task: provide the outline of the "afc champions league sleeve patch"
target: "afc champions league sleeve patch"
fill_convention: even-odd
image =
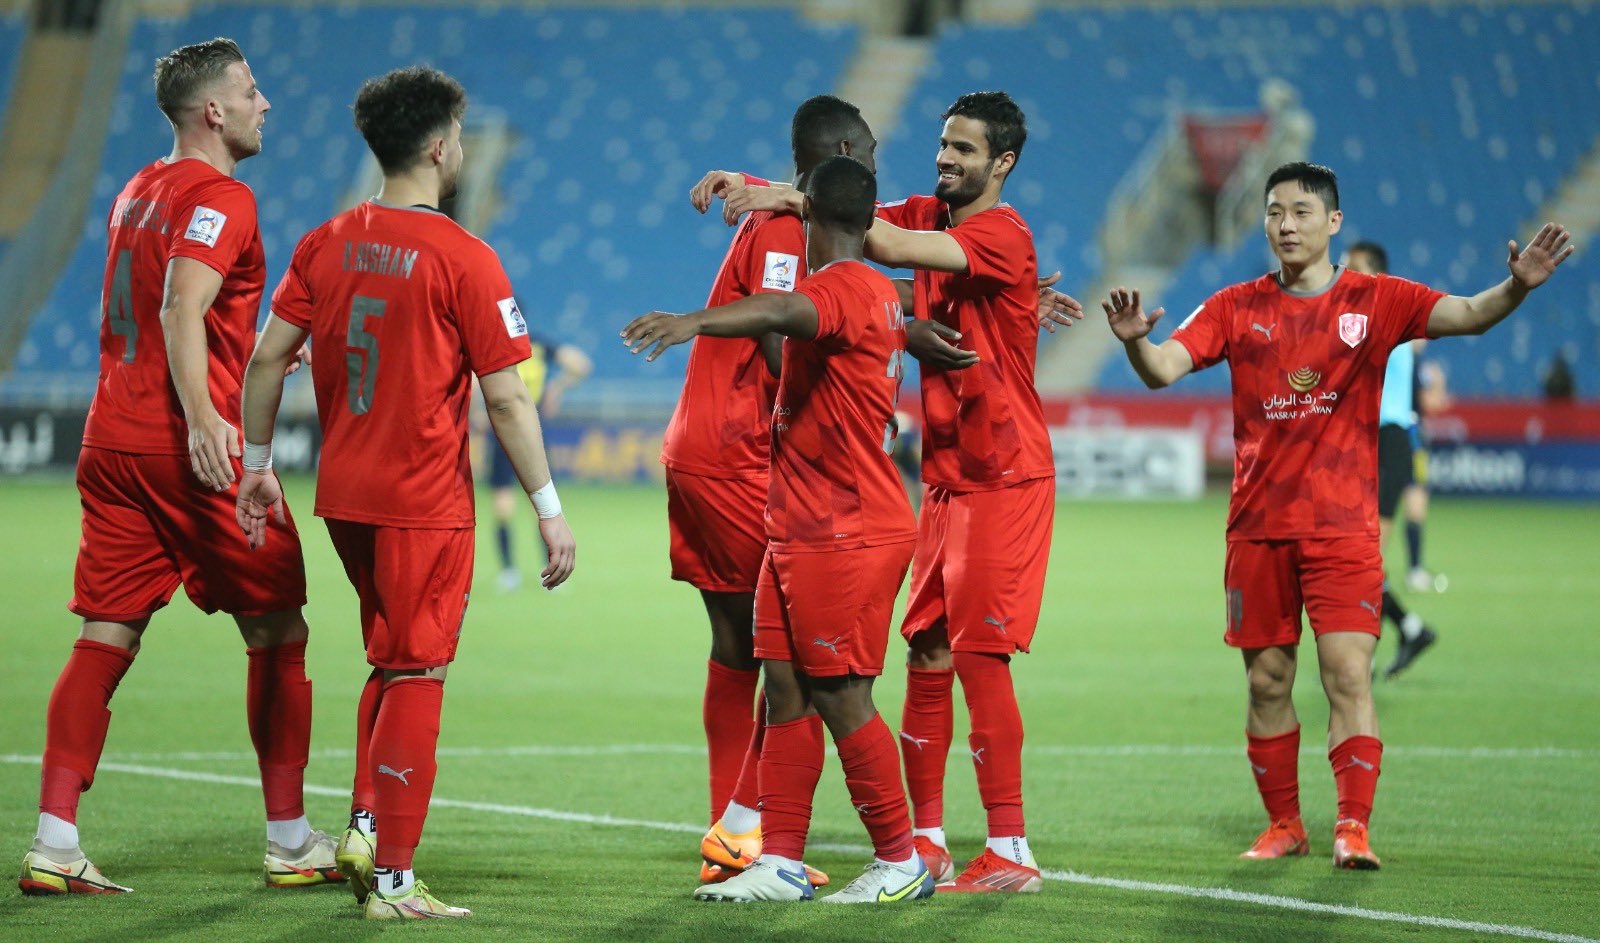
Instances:
[[[509,337],[514,338],[527,336],[528,332],[525,320],[514,298],[508,298],[497,301],[497,305]]]
[[[191,220],[183,237],[214,248],[217,240],[227,220],[227,216],[219,211],[203,206],[196,206]]]
[[[792,291],[795,287],[799,256],[771,251],[766,253],[762,288],[783,291]]]

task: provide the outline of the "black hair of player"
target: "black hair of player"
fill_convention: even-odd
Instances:
[[[1340,209],[1337,177],[1333,170],[1325,166],[1301,161],[1280,165],[1269,177],[1263,191],[1263,201],[1268,199],[1273,188],[1284,182],[1297,182],[1304,191],[1319,196],[1323,201],[1329,214]]]
[[[409,170],[421,159],[422,150],[429,140],[448,131],[451,121],[460,121],[467,107],[467,95],[461,84],[442,71],[427,66],[415,66],[394,70],[382,76],[367,80],[359,90],[353,107],[355,124],[386,174]]]
[[[210,85],[223,77],[232,64],[245,61],[241,48],[232,39],[217,37],[210,40],[180,47],[157,59],[154,66],[154,83],[157,103],[162,112],[175,124],[186,110],[194,105],[196,96]]]
[[[835,155],[824,160],[811,171],[806,186],[805,193],[810,202],[811,218],[825,227],[863,236],[872,223],[875,214],[877,191],[875,175],[860,161],[845,155]]]
[[[1019,161],[1027,136],[1025,115],[1019,105],[1004,91],[983,91],[964,94],[948,107],[941,117],[942,122],[954,117],[964,117],[983,122],[991,161],[1010,150]]]
[[[1351,244],[1346,251],[1348,255],[1362,253],[1369,257],[1378,273],[1386,275],[1389,271],[1389,262],[1386,250],[1376,242],[1364,240]]]
[[[791,148],[797,172],[804,174],[825,159],[838,153],[838,144],[849,141],[854,151],[865,149],[871,137],[870,130],[858,107],[840,98],[830,95],[818,95],[804,101],[795,111],[791,126]]]

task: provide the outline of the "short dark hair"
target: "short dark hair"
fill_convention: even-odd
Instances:
[[[835,155],[824,160],[813,169],[806,183],[806,196],[810,199],[812,219],[829,227],[864,235],[874,219],[877,192],[875,176],[862,162],[845,155]]]
[[[157,59],[154,68],[154,84],[158,107],[174,124],[185,110],[193,105],[195,96],[209,85],[221,78],[232,64],[245,61],[242,51],[236,42],[223,36],[202,42],[180,47]]]
[[[1284,182],[1298,182],[1304,191],[1319,196],[1330,213],[1339,209],[1338,183],[1336,174],[1329,167],[1302,161],[1280,165],[1269,177],[1263,191],[1263,200],[1268,199],[1273,188]]]
[[[795,111],[791,126],[791,144],[793,157],[797,170],[804,172],[829,156],[836,154],[838,143],[848,140],[858,141],[867,136],[869,130],[858,107],[833,95],[819,95],[806,100]]]
[[[1382,274],[1387,274],[1389,270],[1389,262],[1386,250],[1380,245],[1373,241],[1363,240],[1352,244],[1346,249],[1347,254],[1363,253],[1371,258],[1377,271]]]
[[[965,117],[984,122],[991,161],[1008,150],[1019,158],[1027,137],[1025,115],[1020,107],[1005,91],[982,91],[962,95],[948,107],[941,117],[942,122],[954,117]]]
[[[355,124],[385,172],[392,173],[409,169],[420,157],[420,151],[428,140],[461,119],[467,107],[467,95],[461,84],[442,71],[427,66],[415,66],[394,70],[382,76],[366,80],[359,90],[353,107]]]

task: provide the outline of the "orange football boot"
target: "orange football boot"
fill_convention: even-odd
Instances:
[[[1370,850],[1366,824],[1353,820],[1344,820],[1336,823],[1334,846],[1334,865],[1339,868],[1354,870],[1378,870],[1381,866],[1381,860]]]
[[[1262,860],[1293,856],[1303,856],[1309,853],[1308,837],[1300,818],[1276,820],[1257,837],[1250,848],[1241,854],[1241,858]]]
[[[915,851],[921,857],[936,884],[950,881],[954,875],[954,867],[952,858],[948,850],[924,836],[918,836],[914,838]]]
[[[726,830],[719,819],[704,836],[700,849],[703,860],[700,877],[702,884],[720,883],[748,867],[761,855],[761,835],[759,827],[748,832],[736,835]],[[804,868],[814,887],[828,886],[830,880],[827,874],[808,865]]]
[[[938,884],[935,890],[940,893],[1037,893],[1042,887],[1042,876],[1037,868],[1026,866],[1001,856],[986,848],[982,855],[972,860],[953,882]]]

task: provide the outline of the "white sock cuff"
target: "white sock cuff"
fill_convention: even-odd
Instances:
[[[77,827],[74,822],[69,822],[52,814],[40,812],[35,838],[48,847],[66,850],[79,848],[79,836]]]

